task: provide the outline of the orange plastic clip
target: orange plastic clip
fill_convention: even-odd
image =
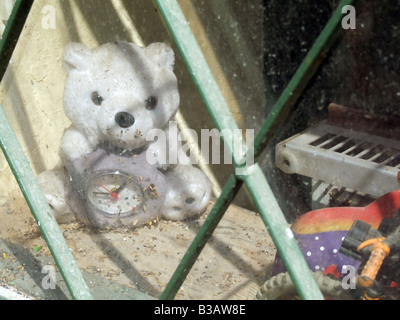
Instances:
[[[380,297],[371,297],[366,293],[365,293],[362,299],[363,300],[380,300]]]
[[[361,243],[357,249],[359,251],[360,251],[366,247],[370,246],[379,242],[383,242],[381,241],[385,240],[385,237],[379,237],[381,238],[377,238],[369,239]]]
[[[381,241],[385,240],[385,236],[380,238],[370,239],[360,244],[357,250],[361,250],[365,247],[373,245],[372,249],[371,254],[358,279],[360,284],[364,287],[368,287],[372,286],[372,285],[385,257],[389,255],[390,251],[389,246]]]

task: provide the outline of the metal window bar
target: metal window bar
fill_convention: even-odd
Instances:
[[[289,228],[282,212],[259,165],[255,162],[252,173],[241,175],[233,174],[224,188],[221,195],[181,261],[162,295],[160,299],[173,299],[199,255],[231,202],[244,182],[280,254],[301,298],[306,299],[322,299],[322,295]],[[155,0],[157,5],[199,92],[217,129],[227,129],[235,130],[237,126],[226,102],[223,97],[188,24],[176,0]],[[253,152],[256,160],[268,142],[271,129],[283,112],[290,108],[296,101],[335,40],[341,31],[342,9],[345,5],[355,5],[357,1],[343,0],[335,11],[302,63],[272,109],[255,139],[254,149],[246,152]],[[235,161],[235,154],[232,141],[223,141],[231,150],[235,166],[240,162]]]
[[[201,228],[185,254],[162,294],[161,299],[173,299],[200,253],[243,184],[245,183],[276,246],[302,299],[323,299],[322,295],[308,268],[299,248],[290,231],[289,227],[279,206],[259,165],[255,163],[245,174],[233,174],[229,180]],[[56,222],[26,158],[8,121],[0,106],[0,145],[26,200],[73,298],[78,299],[92,299],[91,294]],[[188,25],[176,0],[155,0],[167,26],[201,95],[217,129],[236,129],[237,126]],[[282,117],[282,113],[294,104],[339,33],[343,6],[356,4],[356,0],[343,0],[329,21],[269,114],[255,140],[254,146],[247,151],[253,152],[256,160],[268,141],[272,127]],[[6,67],[16,43],[23,24],[32,4],[32,0],[17,0],[0,44],[1,65]],[[235,167],[244,162],[232,152]],[[233,151],[233,141],[225,141],[229,148]],[[4,70],[0,75],[0,80],[4,74]]]
[[[42,192],[34,174],[5,115],[2,107],[0,105],[0,146],[18,183],[23,194],[45,240],[73,299],[92,299],[90,291],[72,254],[45,198]],[[3,68],[1,79],[7,66],[33,1],[18,0],[14,6],[4,32],[0,45],[1,50],[0,55]]]
[[[21,32],[27,16],[33,3],[33,0],[17,0],[14,5],[6,26],[3,33],[2,38],[0,42],[0,80],[2,79],[7,68],[8,64]]]

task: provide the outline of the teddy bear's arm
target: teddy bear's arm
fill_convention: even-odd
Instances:
[[[89,153],[95,150],[94,148],[89,142],[85,135],[77,129],[72,126],[66,130],[62,139],[61,144],[61,156],[66,160],[72,161],[81,156]]]

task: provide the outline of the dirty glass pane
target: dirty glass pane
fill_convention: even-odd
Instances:
[[[284,125],[279,126],[270,142],[266,165],[268,178],[274,182],[275,194],[289,220],[293,222],[292,228],[310,267],[314,272],[323,271],[341,278],[347,273],[348,278],[342,288],[355,288],[355,270],[366,272],[360,262],[365,264],[369,256],[358,251],[356,247],[369,237],[396,234],[394,218],[399,206],[398,197],[398,115],[399,86],[397,73],[398,63],[394,57],[397,50],[398,8],[393,2],[386,6],[365,0],[357,6],[344,9],[342,23],[343,35],[327,54],[320,67],[289,114]],[[270,39],[271,45],[266,40],[266,81],[277,94],[281,93],[323,26],[332,9],[339,2],[293,2],[284,13],[278,4],[273,2],[266,2],[266,14],[271,18],[266,20],[272,33],[265,36]],[[378,273],[374,284],[384,286],[396,278],[387,270]],[[380,233],[373,235],[364,229],[369,227],[380,228]],[[384,291],[377,289],[378,293],[366,292],[373,297],[379,297]],[[353,232],[347,233],[354,221],[359,219],[364,223],[354,224]],[[394,228],[386,229],[385,225],[394,223]],[[276,30],[275,25],[280,25],[282,29]],[[388,258],[387,263],[395,260]]]
[[[355,240],[349,230],[356,219],[362,220],[363,239],[389,236],[388,248],[396,242],[397,220],[393,218],[399,206],[397,175],[400,163],[399,126],[398,36],[399,32],[398,5],[389,1],[353,3],[344,8],[341,1],[183,0],[177,1],[228,107],[237,130],[218,130],[213,114],[207,111],[207,106],[159,11],[156,2],[145,0],[59,0],[55,1],[37,0],[33,4],[0,86],[0,103],[56,218],[68,246],[95,298],[159,298],[189,246],[230,178],[237,173],[228,144],[231,138],[235,141],[233,159],[243,159],[246,149],[238,149],[244,141],[250,147],[303,62],[334,13],[339,12],[338,29],[329,36],[338,37],[322,54],[309,79],[283,110],[268,132],[264,150],[257,160],[273,192],[265,197],[275,197],[289,226],[284,237],[296,237],[309,268],[318,276],[320,286],[327,277],[322,272],[333,275],[331,285],[339,294],[332,298],[358,298],[365,292],[353,289],[357,269],[370,255],[350,245],[339,253],[344,239]],[[176,299],[232,299],[275,298],[286,293],[280,287],[268,292],[271,275],[286,281],[285,267],[262,219],[248,189],[243,185],[177,294]],[[13,287],[35,299],[70,299],[70,294],[5,158],[1,156],[0,239],[1,288]],[[0,4],[0,33],[7,37],[7,21],[12,19],[11,10],[19,1],[3,0]],[[375,280],[383,287],[398,279],[389,265]],[[377,234],[382,218],[387,218]],[[294,285],[288,292],[295,295]]]

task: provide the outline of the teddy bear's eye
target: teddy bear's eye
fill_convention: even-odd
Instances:
[[[97,91],[96,91],[92,93],[91,98],[91,99],[95,105],[100,106],[102,103],[104,99],[101,97]]]
[[[158,101],[157,97],[155,96],[152,96],[148,97],[145,101],[145,105],[146,109],[150,110],[154,110],[156,108]]]

